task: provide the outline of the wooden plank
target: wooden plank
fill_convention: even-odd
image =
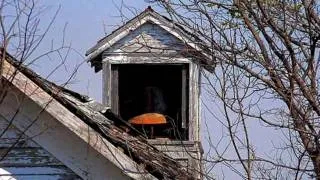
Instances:
[[[108,61],[104,61],[103,64],[103,70],[102,68],[103,74],[103,87],[102,91],[103,97],[102,102],[105,106],[110,107],[111,107],[111,65]]]
[[[0,139],[0,157],[5,156],[0,162],[0,167],[6,169],[15,167],[18,168],[36,167],[55,166],[64,166],[60,161],[55,158],[42,148],[41,148],[29,138],[24,135],[20,139],[16,139],[20,136],[21,131],[20,131],[15,127],[11,124],[8,128],[9,123],[2,118],[4,117],[0,117],[0,132],[5,131],[4,135]],[[33,179],[37,178],[52,179],[61,179],[70,178],[75,179],[80,177],[74,174],[47,175],[25,175],[19,176],[9,175],[5,173],[0,173],[0,179]],[[14,148],[10,150],[7,155],[8,148],[10,148],[15,144]],[[30,173],[36,173],[34,172],[27,172]]]
[[[187,70],[188,66],[186,65],[185,64],[182,68],[181,79],[182,77],[181,90],[181,120],[182,122],[181,127],[184,129],[188,128],[187,127],[187,110],[188,106],[187,105],[188,99],[187,95],[188,89],[188,81],[187,83],[188,75]]]
[[[120,108],[119,99],[119,77],[118,66],[114,65],[111,65],[111,69],[112,75],[111,79],[112,83],[111,90],[111,106],[112,110],[115,114],[120,115],[119,113]]]
[[[175,58],[179,60],[180,59],[186,58],[186,56],[185,56],[179,52],[172,52],[164,51],[162,52],[152,52],[154,53],[146,52],[124,52],[118,53],[120,52],[114,52],[110,53],[104,52],[102,55],[102,60],[104,60],[106,58],[114,56],[120,56],[125,57],[123,56],[132,57],[149,57],[154,58],[156,57],[161,59],[170,58],[170,59]],[[190,61],[193,59],[189,58],[188,57],[188,61]],[[188,63],[190,62],[186,62],[184,63]]]
[[[189,58],[170,57],[165,57],[152,55],[148,56],[119,56],[115,55],[113,56],[109,56],[105,57],[104,61],[107,61],[112,64],[176,64],[180,65],[182,63],[190,63],[190,62]]]
[[[190,141],[183,141],[177,140],[161,139],[148,139],[148,142],[153,145],[179,145],[190,146],[194,146],[198,144],[198,142]]]
[[[12,175],[52,175],[65,174],[69,174],[73,175],[75,173],[71,171],[71,170],[64,166],[50,166],[46,167],[1,167],[0,170],[0,177],[2,176],[14,174]]]
[[[60,166],[64,166],[62,163],[55,158],[51,156],[47,156],[29,157],[7,157],[7,156],[1,161],[0,162],[0,167],[36,167],[51,166],[55,166],[59,165]]]
[[[58,175],[5,175],[1,176],[0,174],[0,179],[3,180],[82,180],[77,175],[73,174],[60,174]]]
[[[200,150],[196,147],[192,146],[193,147],[187,146],[167,146],[163,145],[161,146],[157,145],[153,145],[159,150],[165,152],[197,152]]]
[[[15,144],[15,147],[38,147],[40,146],[31,140],[30,139],[30,138],[25,137],[20,139],[12,138],[0,138],[0,148],[6,148],[10,147]]]
[[[199,99],[200,95],[199,86],[199,77],[200,73],[199,69],[199,65],[192,63],[191,63],[189,67],[189,78],[190,76],[189,83],[189,140],[192,141],[200,142],[200,122],[199,117],[200,119],[199,110],[199,105],[200,107]]]
[[[16,148],[11,149],[7,155],[5,156],[8,157],[40,157],[38,156],[45,157],[49,156],[47,157],[53,156],[47,152],[47,151],[42,148],[33,148],[29,147],[23,148],[18,148],[14,147]],[[0,148],[0,157],[7,152],[7,148]]]
[[[9,127],[9,123],[3,118],[5,117],[0,116],[0,133],[3,134],[0,138],[0,148],[6,148],[10,147],[15,144],[15,147],[40,147],[35,143],[31,140],[31,139],[24,135],[20,138],[21,133],[12,123]]]
[[[173,152],[175,151],[170,151],[168,152],[163,152],[166,154],[171,157],[175,159],[179,159],[186,158],[184,159],[192,158],[199,159],[198,154],[197,156],[197,152],[190,152],[182,151],[184,152],[179,151]]]

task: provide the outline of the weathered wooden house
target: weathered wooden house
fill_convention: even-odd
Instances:
[[[88,60],[96,71],[103,70],[103,104],[98,103],[87,97],[57,85],[42,78],[31,70],[23,66],[3,50],[1,50],[1,59],[5,59],[1,78],[2,90],[0,102],[0,179],[144,179],[202,179],[201,156],[199,103],[200,89],[200,69],[212,67],[206,52],[201,46],[201,41],[185,28],[154,12],[151,8],[147,9],[124,25],[99,41],[94,47],[87,51]]]

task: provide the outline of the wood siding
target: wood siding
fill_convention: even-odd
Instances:
[[[155,140],[149,140],[148,142],[153,145],[161,151],[170,156],[176,160],[189,171],[195,175],[198,179],[201,179],[200,176],[199,172],[201,172],[201,164],[202,152],[203,152],[201,144],[199,142],[189,141],[172,141],[157,139],[153,139]]]
[[[142,25],[117,42],[110,48],[103,52],[103,58],[111,54],[124,53],[143,53],[168,54],[183,50],[185,44],[175,37],[170,33],[159,26],[150,22],[146,22],[146,23]]]
[[[0,162],[0,179],[51,179],[49,180],[58,179],[81,179],[77,175],[53,156],[51,154],[25,135],[20,136],[21,132],[12,125],[9,126],[8,122],[4,118],[0,116],[0,133],[3,134],[0,139],[0,158],[2,159]]]
[[[188,86],[183,86],[182,89],[188,88],[188,93],[185,91],[181,92],[182,96],[187,98],[182,102],[189,109],[182,109],[184,116],[188,116],[188,122],[183,122],[181,127],[188,127],[188,140],[190,141],[157,140],[158,139],[148,141],[157,148],[178,161],[189,170],[193,172],[198,179],[201,179],[201,158],[203,153],[200,141],[200,102],[199,104],[200,90],[199,86],[200,80],[200,65],[195,63],[200,61],[187,56],[183,53],[186,43],[179,39],[166,29],[158,25],[148,22],[146,22],[120,39],[109,47],[102,53],[103,65],[103,103],[113,109],[118,109],[112,106],[116,103],[111,99],[115,94],[111,92],[115,85],[112,81],[117,77],[112,72],[112,68],[114,65],[125,64],[148,64],[161,65],[188,64],[189,69],[184,69],[183,76],[184,85],[188,84]]]
[[[4,100],[0,105],[0,115],[8,119],[14,118],[13,125],[30,137],[41,146],[62,162],[80,177],[84,179],[139,179],[143,178],[152,179],[156,178],[138,164],[107,140],[99,133],[90,127],[90,126],[60,103],[23,74],[16,71],[14,67],[4,60],[4,78],[11,81],[12,85]],[[99,113],[94,113],[92,118],[99,118]],[[56,93],[56,88],[48,90],[52,93]],[[82,102],[71,102],[81,105]],[[82,111],[92,111],[89,109],[83,109]],[[77,106],[70,103],[69,106]],[[47,88],[44,84],[42,88]],[[12,75],[16,78],[11,79]],[[62,98],[60,95],[56,97]],[[68,99],[70,97],[63,97]],[[34,75],[33,78],[37,79]]]
[[[7,122],[11,120],[19,106],[21,111],[14,117],[12,123],[19,131],[25,131],[26,136],[21,139],[27,140],[19,143],[23,147],[33,149],[32,153],[39,153],[45,150],[53,156],[41,158],[41,154],[37,154],[38,157],[32,158],[28,158],[24,155],[26,159],[19,159],[22,164],[14,166],[12,165],[19,162],[10,162],[10,166],[4,167],[1,166],[1,175],[6,177],[10,174],[18,179],[28,178],[25,176],[29,175],[33,177],[40,175],[42,177],[29,179],[47,179],[48,175],[53,175],[52,180],[56,177],[62,179],[75,179],[74,173],[83,179],[130,179],[123,171],[115,166],[111,161],[107,159],[94,149],[90,144],[96,144],[100,150],[104,150],[103,145],[109,142],[99,142],[101,139],[93,134],[89,127],[79,127],[75,129],[82,134],[90,132],[90,142],[86,142],[81,139],[69,129],[56,120],[51,115],[44,111],[34,102],[27,98],[16,100],[16,97],[23,97],[16,89],[12,89],[0,106],[0,116],[2,116]],[[2,137],[7,139],[5,147],[11,147],[10,143],[14,143],[16,138],[12,132],[8,131],[8,135]],[[64,119],[73,125],[77,125],[68,117],[67,111],[62,112],[62,108],[58,108],[60,114],[64,116]],[[122,162],[124,167],[128,162],[116,157],[117,152],[110,152],[111,147],[106,151],[113,154],[118,161]],[[73,115],[72,119],[76,119],[79,125],[82,121]],[[48,110],[53,107],[53,102],[45,109]],[[20,150],[19,154],[27,153]],[[27,136],[32,137],[32,140],[27,138]],[[40,161],[33,162],[36,158]],[[57,164],[62,161],[64,164]],[[44,172],[47,167],[48,172]],[[17,136],[20,133],[16,131]],[[26,173],[22,173],[24,169]],[[17,160],[17,157],[12,158]],[[30,126],[33,121],[34,123]]]

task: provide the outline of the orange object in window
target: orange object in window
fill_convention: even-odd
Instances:
[[[162,124],[166,124],[167,122],[165,116],[161,114],[157,113],[144,113],[146,114],[139,115],[134,117],[129,120],[129,123],[137,125],[149,125]]]

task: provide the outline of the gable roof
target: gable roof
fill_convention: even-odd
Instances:
[[[136,131],[128,124],[117,117],[106,107],[88,97],[55,84],[43,78],[28,68],[24,66],[13,57],[1,49],[0,52],[0,58],[2,58],[5,52],[5,60],[14,67],[20,74],[20,72],[67,109],[76,116],[93,129],[96,133],[100,134],[103,138],[116,147],[120,147],[122,152],[118,151],[117,153],[124,153],[121,155],[129,158],[135,162],[151,175],[150,177],[155,177],[158,179],[193,179],[192,175],[185,170],[180,164],[148,143],[146,139]],[[120,122],[123,127],[130,129],[132,133],[128,133],[116,124]],[[136,176],[130,176],[133,178]]]
[[[211,50],[207,47],[206,43],[197,36],[186,27],[183,26],[156,12],[150,7],[150,6],[138,15],[105,37],[98,41],[96,45],[95,45],[86,52],[87,59],[95,69],[96,72],[100,71],[102,68],[101,60],[102,62],[102,53],[120,40],[125,37],[133,31],[148,22],[159,26],[184,43],[186,47],[184,53],[184,54],[188,55],[192,55],[197,60],[200,65],[209,71],[211,71],[214,69],[215,63],[212,59]]]

